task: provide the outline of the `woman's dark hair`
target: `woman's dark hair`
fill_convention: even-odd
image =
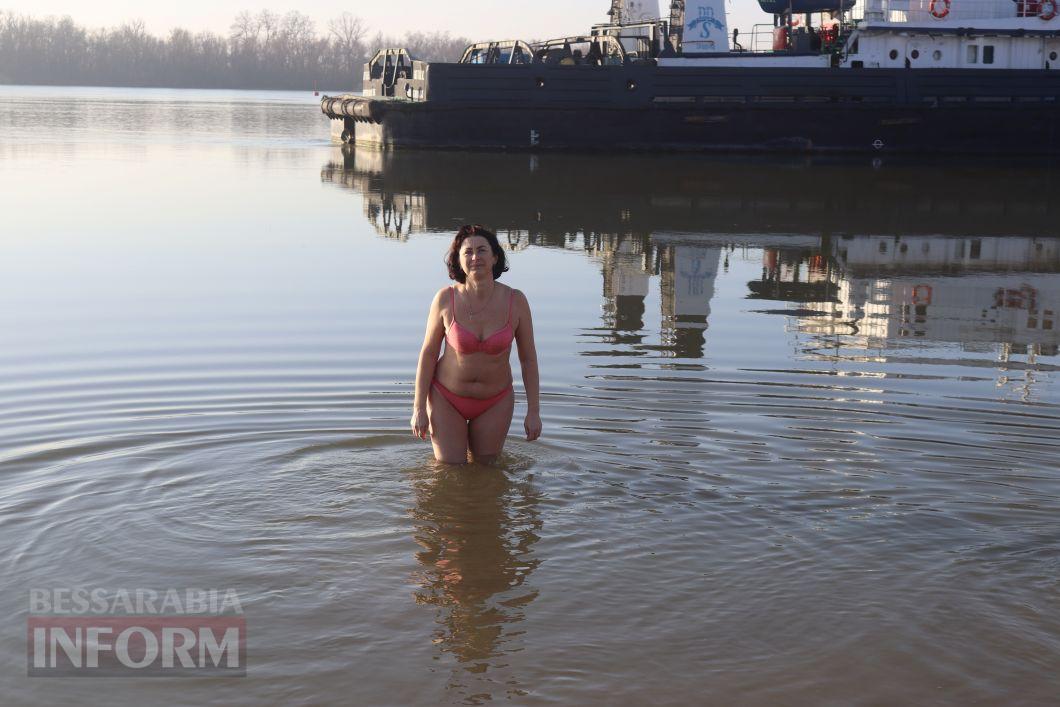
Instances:
[[[500,278],[501,274],[509,270],[505,253],[494,233],[479,225],[464,225],[457,232],[447,252],[445,259],[450,279],[454,280],[460,283],[465,283],[466,275],[460,265],[459,254],[463,241],[472,236],[479,236],[485,238],[490,245],[491,249],[497,260],[492,273],[495,280]]]

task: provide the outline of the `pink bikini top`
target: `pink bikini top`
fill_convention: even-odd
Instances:
[[[505,353],[510,347],[514,339],[514,332],[510,324],[511,316],[512,300],[514,291],[510,292],[508,321],[504,327],[486,338],[481,340],[471,331],[462,326],[456,319],[455,308],[455,293],[454,288],[450,286],[452,324],[446,333],[446,344],[460,354],[466,354],[482,352],[491,355],[499,355]]]

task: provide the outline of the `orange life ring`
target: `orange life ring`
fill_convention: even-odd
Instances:
[[[949,13],[951,5],[951,0],[931,0],[929,6],[929,11],[932,16],[938,19],[946,17]],[[1045,0],[1051,2],[1055,2],[1055,0]]]
[[[933,292],[931,285],[918,285],[913,288],[912,297],[912,302],[915,304],[920,304],[931,305]]]
[[[1038,17],[1045,21],[1051,20],[1056,16],[1058,11],[1057,0],[1040,0]]]

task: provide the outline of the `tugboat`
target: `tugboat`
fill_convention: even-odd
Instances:
[[[729,32],[723,0],[671,0],[669,17],[644,17],[638,0],[612,0],[609,22],[593,26],[587,35],[530,43],[516,39],[469,45],[458,63],[426,63],[402,49],[382,49],[365,65],[363,94],[321,98],[321,110],[331,121],[335,140],[390,147],[521,150],[839,152],[1057,155],[1060,151],[1060,0],[856,0],[759,0],[759,5],[773,20],[746,33]]]

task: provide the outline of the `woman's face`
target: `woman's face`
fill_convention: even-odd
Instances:
[[[460,246],[459,255],[461,266],[466,275],[475,277],[492,276],[493,267],[497,262],[497,257],[493,252],[489,242],[485,237],[475,235],[465,238]]]

